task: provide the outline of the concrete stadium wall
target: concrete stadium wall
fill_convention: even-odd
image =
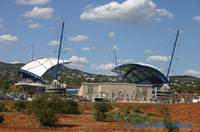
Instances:
[[[84,98],[96,98],[100,97],[110,99],[114,101],[150,101],[151,98],[152,100],[152,85],[142,85],[126,83],[83,83],[78,94],[80,96]]]

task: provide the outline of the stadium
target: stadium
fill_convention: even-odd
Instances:
[[[141,102],[172,102],[171,97],[170,82],[168,79],[176,47],[179,34],[179,30],[178,30],[176,35],[176,39],[174,45],[170,61],[166,77],[158,68],[147,64],[125,64],[118,66],[112,70],[114,72],[118,74],[118,83],[83,83],[78,94],[80,96],[91,100],[95,100],[96,98],[104,100],[115,101],[125,102],[129,101],[134,102],[132,101]],[[117,60],[116,51],[114,50],[116,64],[117,66]]]
[[[43,75],[57,66],[57,59],[55,58],[41,58],[30,61],[26,64],[19,70],[20,80],[19,82],[14,85],[19,86],[20,86],[23,88],[24,96],[27,96],[27,91],[30,90],[36,89],[36,92],[37,90],[39,95],[41,93],[39,92],[44,92],[44,89],[46,92],[55,93],[65,93],[66,91],[66,85],[64,84],[60,84],[57,80],[53,80],[53,81],[49,86],[48,82],[43,79]],[[60,59],[59,64],[60,65],[67,64],[70,63],[66,60],[64,60]]]
[[[156,68],[152,66],[148,65],[140,64],[125,64],[118,66],[111,71],[117,74],[117,81],[112,83],[106,82],[95,83],[83,82],[79,90],[72,87],[68,88],[65,84],[61,84],[57,81],[54,80],[51,85],[48,85],[48,82],[43,79],[43,75],[47,72],[53,69],[57,64],[57,59],[53,58],[41,58],[29,62],[22,67],[19,71],[19,74],[21,78],[19,82],[14,85],[19,86],[24,86],[29,88],[33,88],[46,89],[46,92],[59,93],[63,93],[61,92],[67,90],[70,95],[70,91],[75,95],[73,92],[76,91],[78,96],[85,99],[89,100],[93,100],[96,98],[101,98],[105,99],[109,101],[117,101],[121,102],[134,101],[146,102],[157,101],[164,101],[168,100],[169,95],[171,94],[169,85],[169,81],[165,75]],[[60,60],[59,65],[67,64],[70,63],[66,60]],[[56,89],[53,87],[57,87]]]
[[[93,83],[83,82],[79,91],[77,95],[82,98],[89,100],[95,100],[96,98],[103,99],[110,101],[118,101],[125,102],[130,101],[134,101],[153,102],[151,101],[160,102],[169,102],[169,98],[171,93],[170,90],[168,77],[172,62],[174,54],[179,33],[179,31],[177,31],[176,41],[175,42],[168,70],[167,77],[155,67],[145,64],[125,64],[118,66],[114,68],[111,72],[117,73],[117,81],[113,83],[103,82],[97,83]],[[21,81],[16,84],[18,86],[28,86],[45,87],[45,92],[52,93],[65,94],[66,90],[66,84],[60,84],[58,80],[59,80],[58,75],[59,65],[64,64],[71,63],[65,60],[60,59],[61,48],[63,35],[64,25],[63,21],[59,50],[57,59],[53,58],[44,58],[33,60],[29,62],[18,71],[21,77]],[[55,75],[54,79],[50,85],[42,79],[43,75],[48,71],[54,68],[56,67]],[[116,51],[114,51],[116,61],[117,63]],[[74,89],[70,91],[77,91]]]
[[[117,101],[124,102],[131,101],[150,102],[154,101],[159,102],[164,102],[169,101],[169,95],[171,94],[169,85],[169,80],[158,70],[150,66],[138,64],[124,64],[122,65],[117,67],[112,70],[114,72],[118,74],[118,83],[108,83],[104,82],[100,83],[83,83],[78,94],[80,96],[84,98],[90,99],[101,98],[111,101]]]

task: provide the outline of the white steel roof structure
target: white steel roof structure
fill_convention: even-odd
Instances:
[[[57,59],[55,58],[39,58],[41,59],[37,59],[29,62],[25,65],[19,70],[19,73],[22,73],[24,77],[25,76],[32,77],[37,79],[41,79],[41,78],[48,70],[57,65]],[[65,64],[63,63],[67,64],[70,63],[66,60],[64,60],[60,59],[59,62],[59,64]]]

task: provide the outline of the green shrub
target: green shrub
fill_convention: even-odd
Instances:
[[[27,108],[27,104],[29,103],[25,102],[19,101],[21,102],[17,101],[19,102],[14,103],[12,108],[18,112],[19,112]]]
[[[139,109],[142,107],[134,106],[135,107],[130,106],[132,107],[121,108],[121,110],[115,118],[116,119],[120,121],[130,122],[135,123],[139,123],[150,122],[153,121],[151,122],[156,122],[160,119],[158,118],[151,118],[151,116],[158,116],[152,113],[146,114]]]
[[[143,113],[140,109],[139,107],[134,107],[133,110],[134,113]]]
[[[101,103],[96,103],[95,106],[96,114],[95,112],[96,121],[105,121],[106,117],[106,114],[105,113],[109,111],[112,107],[110,103],[100,102]]]
[[[125,121],[127,122],[140,123],[151,121],[151,120],[148,115],[141,113],[133,113],[135,114],[131,114],[128,116],[127,117]]]
[[[4,112],[8,110],[7,109],[5,105],[6,104],[1,103],[0,106],[0,112]]]
[[[43,126],[55,126],[57,119],[56,114],[62,113],[62,108],[64,103],[62,99],[59,95],[43,94],[45,95],[39,96],[32,101],[29,105],[28,110],[28,112],[32,113],[36,120],[39,121],[40,125]]]
[[[0,124],[2,124],[4,120],[4,119],[3,115],[0,115]]]
[[[80,111],[78,109],[78,102],[76,102],[72,100],[65,100],[64,103],[64,105],[63,105],[61,114],[80,114]]]
[[[57,118],[54,111],[51,109],[45,109],[47,110],[43,109],[42,109],[40,113],[36,113],[35,115],[37,120],[39,121],[41,126],[55,126],[56,122],[57,122]]]
[[[160,117],[160,115],[153,113],[147,113],[148,116],[155,117]]]

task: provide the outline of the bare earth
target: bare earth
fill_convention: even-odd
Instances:
[[[0,126],[0,132],[48,132],[46,131],[55,132],[53,131],[60,132],[65,132],[69,131],[78,132],[97,132],[95,131],[102,132],[128,132],[126,131],[133,132],[162,132],[166,129],[162,128],[141,128],[129,127],[125,125],[125,122],[96,122],[93,115],[89,114],[73,115],[58,115],[58,125],[54,128],[42,128],[34,121],[30,115],[24,113],[8,112],[3,112],[0,114],[4,115],[5,119],[4,123]],[[170,110],[170,113],[177,122],[178,123],[192,123],[193,127],[181,127],[180,130],[182,132],[200,132],[200,103],[193,104],[191,103],[185,103],[183,104],[167,104]],[[154,104],[148,105],[144,104],[122,103],[115,103],[117,104],[113,104],[114,108],[113,110],[117,111],[119,107],[126,107],[134,105],[144,105],[145,107],[141,109],[143,112],[148,113],[155,113],[159,114],[158,105],[160,104]],[[94,112],[92,105],[94,104],[90,103],[81,103],[80,106],[80,110],[84,112]]]

